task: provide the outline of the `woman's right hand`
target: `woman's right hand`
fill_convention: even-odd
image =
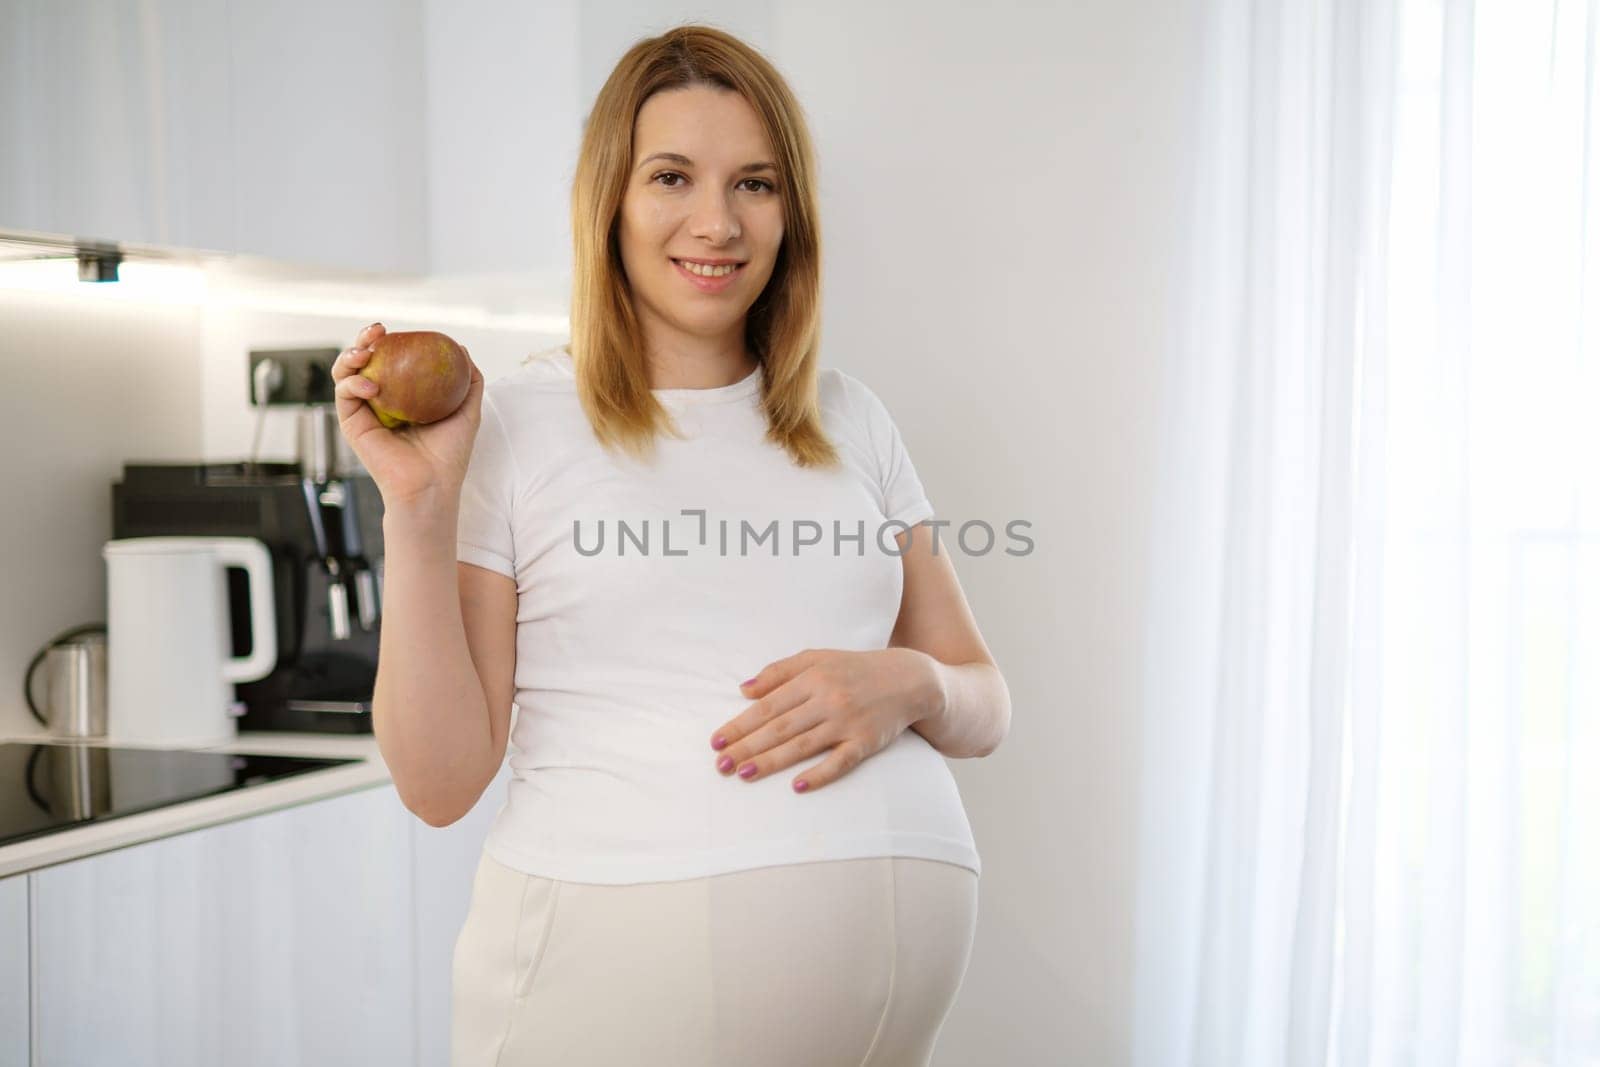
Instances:
[[[340,353],[331,370],[337,414],[342,434],[377,485],[386,508],[454,502],[464,479],[480,421],[484,378],[472,363],[470,388],[461,407],[440,421],[424,425],[408,425],[391,430],[382,426],[367,400],[378,395],[380,387],[358,373],[371,356],[371,347],[386,331],[380,322],[361,330],[350,347]]]

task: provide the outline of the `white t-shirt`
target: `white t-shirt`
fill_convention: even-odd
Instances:
[[[802,469],[765,437],[759,368],[741,382],[719,388],[655,390],[688,439],[660,436],[651,463],[602,450],[579,403],[571,355],[561,349],[528,359],[520,369],[486,384],[482,418],[461,496],[457,559],[514,578],[518,595],[511,783],[484,845],[493,858],[521,872],[559,880],[611,884],[682,880],[759,867],[876,856],[922,857],[982,871],[970,827],[946,760],[912,728],[837,780],[800,795],[790,783],[828,750],[752,782],[717,773],[711,734],[752,704],[738,686],[771,662],[809,649],[885,649],[902,603],[903,567],[895,534],[934,514],[886,407],[863,383],[833,368],[818,374],[822,425],[844,460],[839,470]]]

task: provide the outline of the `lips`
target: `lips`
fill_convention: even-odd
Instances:
[[[737,264],[731,272],[719,277],[702,276],[690,271],[683,265],[683,261],[674,258],[672,260],[676,273],[700,291],[706,293],[716,293],[727,289],[735,280],[745,264]]]

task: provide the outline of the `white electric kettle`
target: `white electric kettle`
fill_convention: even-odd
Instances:
[[[116,539],[103,544],[108,580],[107,641],[108,646],[106,736],[110,741],[197,747],[228,742],[238,735],[233,683],[258,680],[275,669],[277,657],[275,605],[272,560],[265,543],[250,537],[169,536]],[[248,656],[232,656],[232,627],[226,568],[243,567],[248,579],[251,648]]]

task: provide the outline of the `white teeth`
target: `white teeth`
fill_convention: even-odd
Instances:
[[[721,277],[731,273],[736,269],[737,265],[728,265],[713,267],[705,266],[691,262],[679,260],[679,263],[690,272],[699,275],[709,277]]]

